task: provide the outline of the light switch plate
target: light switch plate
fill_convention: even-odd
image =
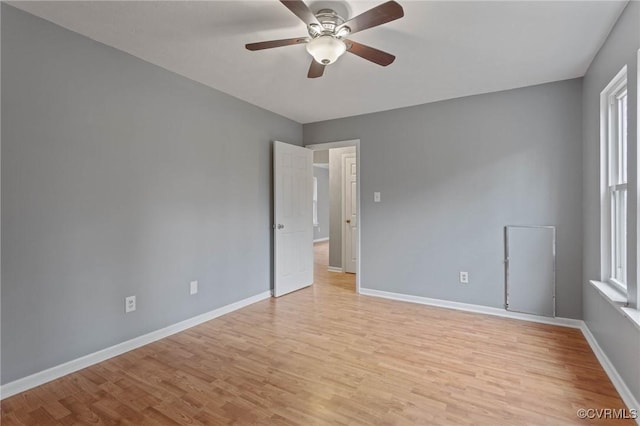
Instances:
[[[194,295],[198,293],[198,281],[191,281],[190,284],[190,295]]]
[[[374,192],[374,202],[376,202],[376,203],[381,201],[381,193],[379,192]]]

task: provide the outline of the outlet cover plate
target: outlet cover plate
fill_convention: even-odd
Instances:
[[[136,296],[134,295],[135,296],[130,296],[125,298],[125,313],[129,313],[135,311],[136,309]]]
[[[190,284],[190,295],[194,295],[198,293],[198,281],[191,281]]]

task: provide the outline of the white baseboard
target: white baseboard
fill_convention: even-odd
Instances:
[[[377,297],[439,307],[491,315],[533,322],[576,328],[582,328],[583,321],[574,319],[558,317],[553,318],[509,311],[504,309],[479,305],[455,302],[418,296],[396,293],[364,288],[360,288],[360,294]]]
[[[630,410],[635,409],[638,416],[635,420],[639,426],[640,424],[640,403],[634,396],[605,353],[602,349],[584,321],[581,330],[584,336],[601,365],[609,377],[624,402]]]
[[[326,238],[321,238],[313,240],[314,243],[325,242],[325,241],[329,241],[329,237],[324,237]]]
[[[227,305],[169,326],[107,348],[31,375],[0,386],[0,400],[41,385],[48,382],[116,356],[161,339],[208,321],[270,297],[272,292],[267,291],[256,295]]]
[[[515,319],[580,329],[595,355],[629,410],[635,409],[639,416],[636,421],[640,426],[640,404],[599,345],[584,321],[561,317],[551,318],[513,312],[498,308],[429,298],[364,288],[360,288],[360,294],[377,297],[420,304],[491,315]]]
[[[330,266],[327,268],[329,272],[333,272],[342,273],[344,272],[342,268],[334,267]]]

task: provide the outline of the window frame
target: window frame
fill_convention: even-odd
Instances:
[[[627,254],[629,241],[627,230],[628,216],[628,91],[627,68],[625,65],[601,93],[601,174],[602,188],[601,211],[602,215],[601,228],[601,271],[602,279],[624,294],[627,295],[628,261]]]

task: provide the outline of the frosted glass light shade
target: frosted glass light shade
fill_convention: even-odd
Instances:
[[[328,65],[336,61],[346,50],[346,46],[344,42],[331,36],[320,36],[307,43],[306,48],[309,54],[311,54],[316,62],[324,65]]]

